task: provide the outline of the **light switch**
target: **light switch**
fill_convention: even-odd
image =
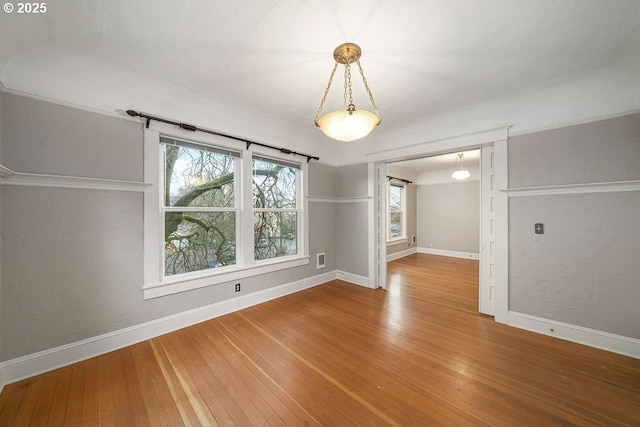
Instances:
[[[535,226],[535,234],[544,234],[544,225],[541,223],[536,223]]]

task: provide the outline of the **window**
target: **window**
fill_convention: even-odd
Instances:
[[[145,299],[236,280],[256,275],[308,264],[307,215],[302,196],[306,163],[281,159],[248,149],[242,144],[219,137],[207,137],[202,141],[186,141],[146,129],[145,134],[145,182],[149,184],[144,193],[144,215]]]
[[[161,142],[164,155],[164,201],[162,209],[164,221],[164,263],[166,276],[236,264],[235,244],[236,240],[237,208],[235,187],[238,153],[200,146],[162,137]]]
[[[388,220],[388,240],[398,239],[406,237],[405,222],[405,185],[389,182],[388,187],[388,201],[389,205]]]
[[[297,178],[299,165],[270,159],[262,157],[254,156],[252,164],[253,178],[254,245],[254,260],[261,260],[296,254],[297,250],[298,219],[297,200]]]

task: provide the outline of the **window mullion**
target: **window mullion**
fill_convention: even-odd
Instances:
[[[255,263],[253,254],[254,242],[253,195],[253,184],[252,153],[248,150],[244,150],[240,161],[242,165],[240,169],[241,178],[239,195],[240,223],[238,234],[238,241],[240,244],[240,257],[239,262],[241,266],[250,266]]]

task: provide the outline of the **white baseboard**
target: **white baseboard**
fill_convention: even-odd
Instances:
[[[509,311],[507,324],[512,326],[574,342],[605,350],[639,359],[640,359],[640,340],[596,330],[574,325],[511,311]]]
[[[392,254],[387,255],[386,260],[387,262],[402,258],[409,255],[417,253],[417,249],[418,248],[414,247],[402,251],[396,252]]]
[[[473,253],[449,250],[430,248],[419,247],[417,250],[418,253],[422,253],[443,256],[459,258],[468,259],[479,260],[479,253]]]
[[[148,322],[65,345],[24,356],[0,363],[0,392],[5,385],[109,352],[220,316],[306,289],[334,280],[338,275],[336,271],[330,272],[234,298]]]
[[[336,278],[350,283],[362,286],[369,288],[370,286],[368,277],[358,275],[346,272],[340,271],[338,269]]]

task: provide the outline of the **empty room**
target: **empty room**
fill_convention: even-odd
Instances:
[[[0,15],[0,425],[210,426],[389,425],[640,425],[640,3],[634,0],[566,0],[252,1],[67,0],[25,3],[7,0]]]

